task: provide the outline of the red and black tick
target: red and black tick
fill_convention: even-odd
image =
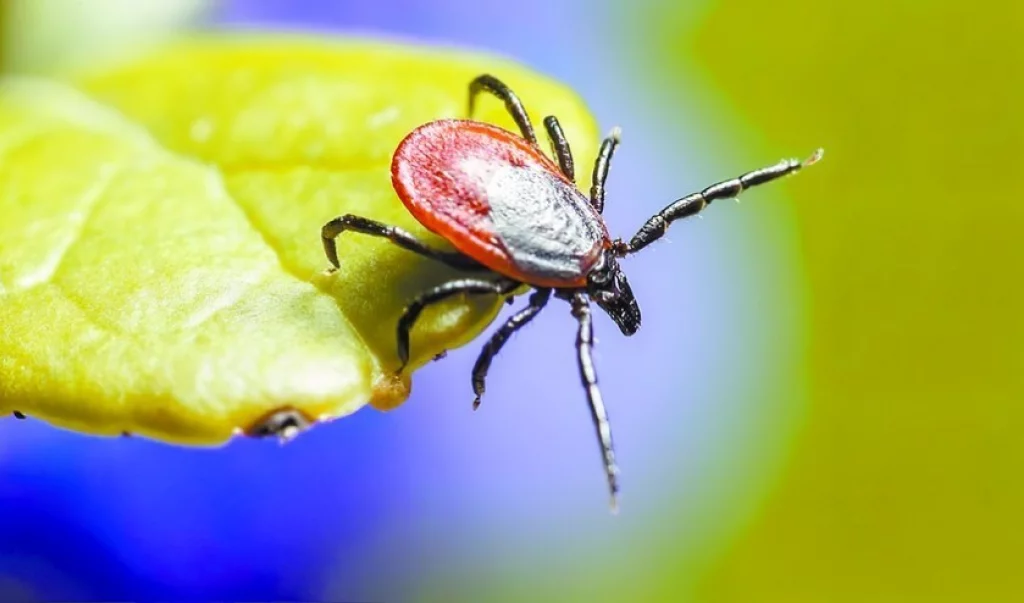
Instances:
[[[527,306],[508,319],[483,347],[471,375],[478,408],[491,361],[513,333],[530,322],[553,296],[567,301],[578,324],[576,344],[579,370],[601,448],[613,509],[618,491],[617,469],[609,421],[597,382],[591,351],[593,344],[591,301],[607,313],[626,337],[635,333],[641,325],[641,311],[618,261],[660,239],[673,221],[697,214],[715,200],[735,197],[743,190],[790,174],[817,161],[823,155],[820,149],[804,161],[788,160],[711,186],[677,200],[650,218],[628,242],[610,237],[602,215],[605,199],[605,183],[619,139],[617,128],[603,141],[596,159],[589,197],[576,187],[572,150],[555,115],[542,120],[557,160],[557,165],[541,151],[532,122],[516,93],[492,75],[480,75],[469,84],[469,116],[480,93],[489,92],[502,100],[520,130],[520,135],[483,122],[446,118],[417,127],[399,144],[391,166],[393,186],[405,206],[424,227],[448,240],[457,251],[435,250],[399,228],[355,215],[342,215],[323,226],[322,239],[326,255],[335,268],[340,266],[334,239],[346,230],[386,238],[404,249],[481,276],[454,280],[424,292],[409,304],[397,324],[398,355],[404,366],[409,357],[409,332],[425,307],[459,294],[508,296],[524,285],[534,288]]]

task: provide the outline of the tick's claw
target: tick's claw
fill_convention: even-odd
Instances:
[[[478,409],[480,407],[481,403],[481,398],[480,396],[476,396],[473,402],[472,407],[474,411]]]
[[[821,160],[824,154],[824,148],[819,148],[810,156],[801,163],[801,167],[807,167],[816,163]]]

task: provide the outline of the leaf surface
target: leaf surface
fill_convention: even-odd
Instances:
[[[336,215],[354,213],[400,226],[441,248],[448,245],[415,222],[397,199],[390,183],[390,157],[401,138],[418,125],[442,117],[464,117],[468,82],[482,71],[498,75],[519,93],[537,125],[544,114],[558,114],[583,168],[596,151],[598,133],[583,103],[566,88],[510,62],[453,51],[401,45],[292,36],[221,34],[179,41],[126,62],[110,63],[63,76],[75,89],[53,82],[8,78],[0,88],[0,412],[16,410],[74,430],[105,434],[130,432],[181,443],[219,443],[241,430],[250,430],[277,409],[294,408],[313,421],[345,416],[369,402],[380,409],[394,408],[409,396],[409,373],[441,352],[470,342],[495,317],[503,299],[456,299],[425,313],[413,334],[411,368],[396,378],[395,324],[405,305],[419,292],[457,276],[457,272],[365,235],[346,233],[338,240],[342,269],[327,275],[319,228]],[[483,98],[477,118],[514,129],[497,99]]]

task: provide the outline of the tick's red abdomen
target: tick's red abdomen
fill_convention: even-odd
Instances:
[[[455,248],[495,271],[531,285],[546,287],[585,287],[587,274],[610,243],[604,223],[587,198],[560,171],[556,164],[518,135],[488,124],[462,120],[439,120],[417,128],[402,141],[393,157],[392,176],[395,191],[415,218],[426,227],[451,242]]]

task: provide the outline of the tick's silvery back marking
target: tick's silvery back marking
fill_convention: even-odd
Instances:
[[[544,170],[528,167],[504,166],[495,172],[486,189],[486,196],[490,209],[490,215],[495,231],[513,263],[525,273],[570,280],[585,274],[598,258],[606,233],[598,215],[592,209],[588,199],[574,187]]]

